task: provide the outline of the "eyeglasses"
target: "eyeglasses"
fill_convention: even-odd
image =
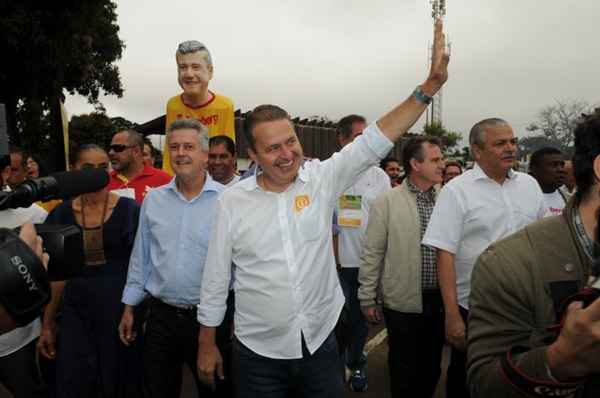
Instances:
[[[130,145],[114,144],[113,144],[109,146],[108,149],[110,151],[112,150],[113,152],[118,153],[122,152],[126,149],[134,147]]]

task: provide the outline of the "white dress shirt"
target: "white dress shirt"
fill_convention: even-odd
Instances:
[[[337,275],[332,247],[331,220],[337,199],[357,178],[360,173],[375,164],[389,152],[393,146],[374,123],[366,129],[364,134],[325,161],[314,160],[304,163],[295,181],[284,193],[266,192],[258,185],[255,175],[227,189],[218,200],[217,213],[211,238],[201,288],[198,320],[202,325],[216,327],[222,322],[226,308],[226,299],[233,265],[235,297],[235,335],[243,344],[261,356],[278,359],[302,358],[301,334],[310,353],[315,353],[334,328],[344,303],[344,298]]]
[[[361,205],[362,221],[360,227],[349,227],[338,225],[338,251],[339,261],[342,268],[359,268],[362,249],[364,244],[370,206],[377,196],[391,189],[391,184],[389,176],[378,166],[373,166],[361,174],[355,184],[345,191],[343,195],[357,195],[361,196]],[[338,209],[338,216],[340,212]]]
[[[451,180],[440,192],[423,240],[424,244],[455,254],[454,262],[456,271],[458,304],[465,309],[469,309],[470,280],[473,267],[478,257],[490,244],[519,230],[533,222],[544,217],[546,210],[542,192],[536,180],[527,174],[511,170],[502,185],[487,176],[477,163],[474,168]]]

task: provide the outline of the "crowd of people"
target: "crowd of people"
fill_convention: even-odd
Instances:
[[[206,46],[193,40],[180,44],[175,54],[182,93],[168,100],[164,171],[154,167],[160,153],[134,129],[116,131],[107,149],[92,143],[81,143],[70,158],[73,169],[102,168],[111,174],[106,188],[64,201],[40,202],[29,207],[0,211],[1,226],[13,228],[28,222],[77,225],[81,229],[85,264],[83,273],[67,281],[52,282],[52,297],[41,318],[0,337],[0,381],[16,397],[180,397],[183,365],[190,367],[200,397],[342,397],[345,383],[355,392],[368,391],[365,345],[370,325],[386,322],[390,387],[392,397],[431,397],[440,381],[443,345],[451,345],[445,397],[598,396],[600,305],[591,289],[597,276],[597,215],[600,204],[600,112],[585,117],[576,129],[573,161],[556,148],[541,148],[530,157],[529,173],[516,171],[517,139],[509,122],[491,117],[474,124],[469,135],[473,167],[445,158],[442,143],[433,136],[412,136],[404,142],[401,160],[388,156],[394,144],[416,122],[447,79],[448,59],[441,22],[437,21],[429,76],[406,100],[372,124],[356,113],[342,118],[336,126],[340,150],[324,161],[306,158],[287,111],[276,105],[259,105],[245,118],[244,133],[254,167],[239,176],[231,100],[207,89],[213,74],[212,58]],[[1,167],[2,186],[8,189],[47,173],[42,158],[13,146],[9,163]]]

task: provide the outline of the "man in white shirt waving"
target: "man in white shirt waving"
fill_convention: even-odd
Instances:
[[[379,162],[391,149],[393,145],[418,119],[425,110],[431,98],[446,82],[449,57],[446,53],[441,20],[436,24],[432,67],[427,80],[405,101],[365,130],[360,137],[324,162],[316,160],[303,163],[303,151],[288,114],[275,105],[263,105],[254,109],[244,122],[250,157],[262,168],[259,174],[242,181],[225,191],[218,201],[216,219],[209,245],[198,310],[198,320],[200,324],[198,365],[200,377],[208,384],[214,384],[215,373],[222,378],[222,358],[215,344],[215,328],[223,319],[228,288],[233,273],[236,299],[235,312],[235,335],[233,361],[237,397],[287,397],[290,393],[312,398],[327,397],[343,397],[343,387],[336,341],[333,331],[344,303],[344,297],[338,281],[333,254],[330,222],[336,202],[340,195],[357,180],[360,173]]]
[[[474,168],[451,180],[442,190],[438,198],[422,243],[437,248],[437,262],[439,283],[444,303],[446,338],[453,347],[451,362],[448,371],[447,396],[455,398],[468,397],[466,381],[465,324],[468,315],[471,272],[478,256],[492,243],[522,228],[545,215],[546,210],[541,190],[536,180],[527,174],[513,171],[516,159],[517,141],[510,125],[502,119],[493,118],[480,121],[471,129],[469,140],[475,163]]]

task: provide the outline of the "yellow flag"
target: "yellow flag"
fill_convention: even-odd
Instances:
[[[67,112],[62,101],[60,101],[61,119],[62,123],[63,135],[64,148],[65,158],[65,170],[69,171],[69,164],[70,166],[69,157],[69,120]]]

